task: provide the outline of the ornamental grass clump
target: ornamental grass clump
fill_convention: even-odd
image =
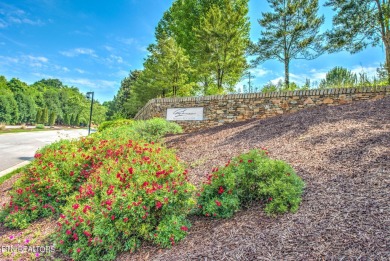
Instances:
[[[265,212],[270,215],[289,212],[287,211],[296,212],[301,201],[301,196],[303,192],[304,184],[301,178],[297,176],[293,168],[283,161],[270,159],[266,150],[253,150],[248,153],[243,154],[238,157],[234,158],[223,167],[213,169],[211,174],[209,174],[201,189],[201,192],[197,194],[198,198],[196,213],[207,216],[211,216],[219,218],[228,218],[244,206],[255,201],[262,201],[265,205]]]

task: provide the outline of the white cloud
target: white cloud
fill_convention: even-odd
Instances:
[[[98,57],[93,49],[85,48],[77,48],[66,51],[61,51],[60,54],[61,54],[68,57],[73,57],[81,55],[88,55],[92,57]]]
[[[77,68],[76,67],[75,71],[81,74],[84,74],[86,72],[84,70]]]
[[[18,63],[19,61],[19,59],[14,57],[2,56],[0,56],[0,63]]]
[[[129,72],[125,70],[121,70],[117,72],[110,75],[117,77],[123,78],[128,76]]]
[[[115,81],[101,80],[93,80],[85,78],[64,78],[63,82],[68,85],[74,85],[78,87],[81,87],[93,89],[112,89],[116,88],[119,84],[119,83]]]
[[[124,44],[129,45],[130,45],[136,42],[137,41],[133,38],[118,38],[118,41]]]
[[[278,77],[269,81],[271,82],[271,83],[276,85],[277,84],[281,81],[285,80],[284,79],[284,77]]]
[[[103,46],[107,51],[111,52],[115,49],[113,47],[106,45],[104,46]]]
[[[368,74],[366,75],[370,78],[371,78],[375,77],[377,73],[377,67],[368,66],[368,67],[359,66],[355,66],[351,71],[357,75],[358,75],[362,73]]]
[[[45,57],[41,56],[37,56],[27,55],[26,58],[27,58],[31,61],[36,62],[40,62],[47,63],[48,61],[49,60]]]
[[[8,26],[8,24],[2,19],[0,19],[0,28],[4,28]]]
[[[123,58],[121,56],[111,55],[110,56],[108,59],[108,61],[113,62],[119,63],[123,63]]]
[[[142,52],[148,52],[147,47],[148,46],[138,46],[136,47],[137,49],[138,50]]]
[[[257,77],[261,77],[266,75],[270,73],[271,73],[271,71],[261,68],[253,68],[255,69],[251,69],[249,70],[253,76]]]
[[[26,12],[14,6],[3,3],[0,3],[0,13],[3,17],[0,21],[0,28],[3,28],[14,25],[26,24],[30,25],[39,26],[46,24],[39,19],[34,19],[28,16],[30,15],[26,13]]]

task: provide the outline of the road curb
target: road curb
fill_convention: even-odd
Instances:
[[[19,163],[16,165],[0,172],[0,177],[12,172],[13,171],[26,165],[30,163],[32,161],[24,161],[20,163]]]

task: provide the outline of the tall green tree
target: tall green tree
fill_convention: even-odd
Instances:
[[[43,110],[42,117],[42,123],[44,124],[48,124],[49,119],[48,108],[44,108]]]
[[[332,30],[326,33],[328,40],[328,45],[327,47],[330,52],[334,52],[344,50],[354,53],[358,52],[364,49],[368,46],[377,46],[383,44],[385,52],[385,67],[387,71],[388,82],[390,83],[390,0],[328,0],[325,5],[332,7],[335,12],[333,19],[333,26]]]
[[[154,71],[155,84],[157,84],[163,91],[163,96],[188,96],[191,92],[192,83],[189,82],[189,75],[192,71],[189,60],[189,57],[185,54],[184,49],[177,45],[176,41],[171,37],[159,39],[158,44],[150,48],[151,52],[151,58],[155,61],[150,64],[151,68],[147,68]]]
[[[21,93],[16,93],[15,98],[16,101],[18,106],[19,116],[18,122],[24,123],[28,123],[34,120],[35,119],[36,111],[36,106],[34,101],[32,97]]]
[[[165,12],[156,29],[156,38],[161,39],[167,37],[172,37],[179,46],[183,48],[184,52],[189,58],[190,64],[193,70],[188,76],[190,82],[196,83],[203,88],[203,93],[210,94],[221,92],[223,91],[223,85],[229,87],[235,84],[238,80],[236,75],[242,73],[243,62],[245,64],[245,53],[249,40],[248,0],[175,0],[169,10]],[[198,87],[194,85],[193,90],[198,91]]]
[[[324,50],[322,46],[322,37],[319,33],[320,27],[324,22],[324,16],[318,16],[318,0],[267,0],[272,10],[271,12],[262,13],[262,18],[258,21],[263,29],[261,32],[261,36],[257,43],[252,46],[252,54],[257,55],[254,64],[258,64],[267,60],[276,59],[284,64],[284,70],[285,78],[284,83],[288,88],[289,84],[289,71],[291,61],[295,59],[313,59],[318,57]]]
[[[64,116],[64,125],[69,126],[70,124],[70,118],[68,113],[65,113]]]
[[[55,124],[56,118],[56,114],[55,112],[51,112],[49,116],[49,118],[48,122],[49,126],[54,126]]]
[[[248,15],[248,0],[242,0],[235,1],[231,0],[223,0],[221,6],[217,4],[212,5],[204,17],[201,18],[199,26],[195,29],[196,35],[196,39],[198,43],[196,51],[197,51],[196,57],[198,58],[201,75],[205,75],[210,74],[212,87],[216,87],[217,92],[220,93],[226,88],[233,87],[240,79],[247,66],[245,54],[249,45],[249,33],[250,25]]]
[[[75,119],[74,114],[71,114],[70,121],[70,125],[74,126]]]
[[[35,122],[36,124],[40,124],[41,123],[42,115],[42,111],[43,113],[42,109],[39,108],[37,111],[36,116]]]
[[[75,124],[75,126],[79,126],[80,124],[80,113],[78,113],[75,118],[74,126]]]
[[[6,95],[0,95],[0,123],[10,123],[12,119],[12,114],[11,116],[12,111],[11,104],[10,106],[9,100]]]
[[[135,95],[134,85],[142,71],[136,70],[133,71],[130,71],[129,75],[121,81],[121,85],[116,96],[114,98],[112,102],[103,104],[107,107],[107,116],[113,119],[118,117],[127,118],[131,117],[132,113],[128,111],[128,107],[124,105],[131,99],[133,101],[135,97],[132,99],[130,98]]]
[[[320,84],[319,85],[320,88],[338,88],[353,87],[357,84],[358,80],[357,75],[349,70],[345,68],[341,67],[336,67],[327,72],[325,79],[321,80]]]

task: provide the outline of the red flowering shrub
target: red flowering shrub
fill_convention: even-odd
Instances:
[[[64,140],[52,144],[37,152],[34,160],[26,171],[14,185],[14,189],[10,191],[11,201],[7,204],[3,204],[3,209],[0,213],[0,221],[5,223],[6,226],[13,228],[26,228],[30,222],[42,217],[50,216],[58,212],[60,207],[66,203],[66,198],[78,190],[78,187],[86,181],[93,170],[93,165],[91,147],[94,142],[97,142],[92,138],[84,138],[72,141]]]
[[[59,248],[76,260],[113,260],[118,251],[128,250],[133,251],[140,245],[141,240],[147,240],[168,248],[186,236],[190,223],[184,218],[194,205],[193,194],[195,187],[188,182],[187,172],[172,151],[152,142],[148,143],[141,141],[139,135],[133,135],[138,141],[130,140],[134,131],[123,127],[117,127],[82,139],[70,141],[63,140],[48,146],[37,153],[30,167],[14,185],[14,189],[10,192],[11,198],[10,202],[4,205],[0,215],[0,221],[11,228],[24,228],[36,219],[53,215],[59,217],[58,228],[54,238]],[[156,137],[161,137],[166,130],[157,132]],[[150,134],[147,139],[153,138],[155,134]]]
[[[186,236],[187,232],[181,227],[189,227],[189,222],[184,218],[194,205],[192,195],[195,187],[189,183],[187,177],[187,172],[177,160],[175,155],[169,150],[162,148],[157,144],[141,144],[131,141],[125,142],[112,140],[107,142],[107,148],[98,149],[97,155],[105,155],[100,159],[103,163],[91,174],[86,182],[79,187],[79,191],[71,197],[69,203],[63,209],[63,213],[58,223],[58,231],[55,237],[59,248],[77,260],[113,260],[119,250],[133,251],[139,246],[141,240],[148,240],[165,247],[169,247]]]
[[[288,211],[294,212],[298,210],[304,186],[304,182],[298,177],[293,169],[286,163],[282,161],[269,159],[267,150],[253,150],[231,160],[222,168],[213,169],[212,174],[209,174],[207,179],[198,195],[198,204],[196,212],[203,215],[224,218],[230,217],[244,205],[254,201],[260,201],[266,204],[265,211],[269,214],[284,213]]]

